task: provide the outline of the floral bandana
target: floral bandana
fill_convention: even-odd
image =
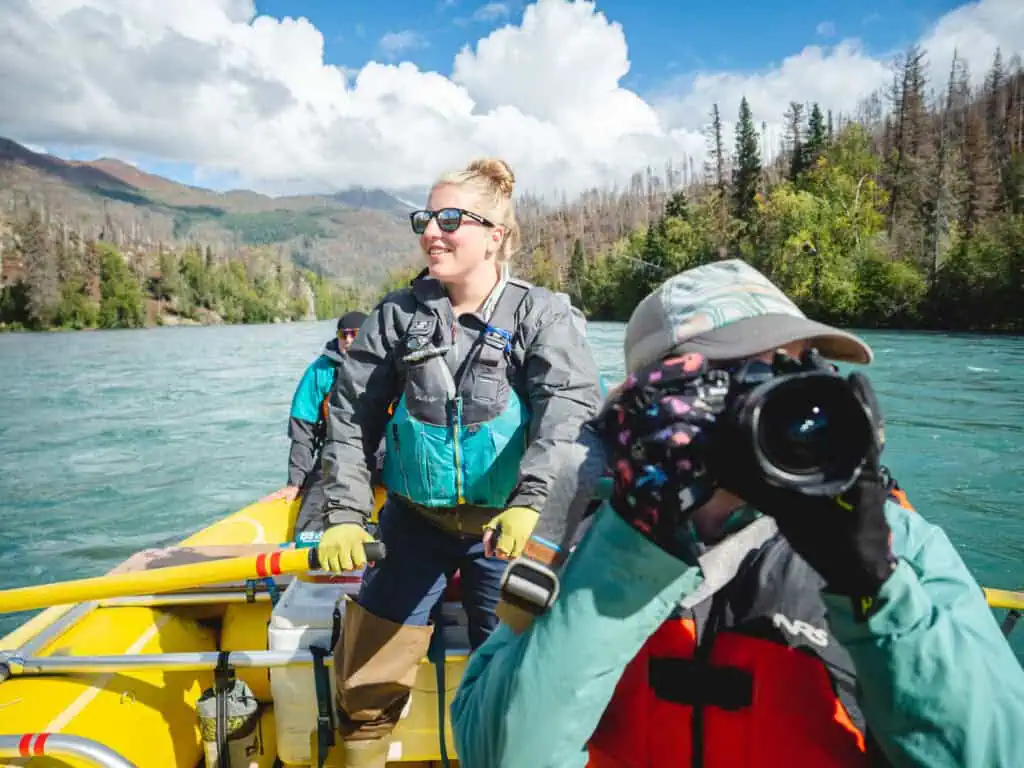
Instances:
[[[665,360],[628,377],[615,400],[607,406],[597,423],[610,454],[614,483],[611,504],[630,525],[668,552],[687,561],[693,561],[696,539],[689,522],[689,512],[709,498],[711,489],[702,463],[693,459],[693,447],[705,438],[704,429],[715,422],[715,416],[702,396],[699,383],[708,371],[707,361],[697,353]]]

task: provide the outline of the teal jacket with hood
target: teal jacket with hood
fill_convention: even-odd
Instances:
[[[302,488],[315,466],[317,453],[323,441],[324,425],[322,406],[325,399],[333,389],[337,368],[344,358],[337,339],[331,339],[325,345],[319,356],[306,369],[293,395],[289,420],[288,435],[291,440],[288,467],[288,485]]]
[[[582,768],[587,762],[586,744],[598,725],[627,664],[680,603],[705,585],[701,568],[686,566],[640,535],[605,504],[561,572],[561,593],[550,609],[519,637],[502,624],[471,657],[450,711],[460,763],[475,768]],[[893,549],[901,561],[879,594],[887,603],[865,623],[855,622],[849,600],[823,593],[829,632],[849,652],[857,672],[857,700],[874,740],[894,766],[1008,768],[1024,765],[1024,673],[999,628],[982,592],[943,531],[917,514],[890,501],[885,511],[893,532]]]

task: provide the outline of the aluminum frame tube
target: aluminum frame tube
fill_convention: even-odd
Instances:
[[[313,657],[311,652],[303,650],[286,651],[233,651],[223,654],[219,652],[188,652],[134,655],[26,657],[15,653],[0,653],[0,678],[51,676],[110,673],[133,670],[214,671],[223,660],[228,666],[239,669],[273,668],[312,665]],[[324,660],[326,666],[333,666],[333,660],[329,654]]]
[[[36,756],[73,757],[88,760],[93,764],[105,768],[138,768],[113,750],[97,742],[78,736],[53,733],[34,734],[30,733],[13,735],[0,734],[0,757],[32,757]]]

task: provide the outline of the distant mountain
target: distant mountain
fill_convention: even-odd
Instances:
[[[273,197],[246,190],[219,192],[183,184],[144,171],[113,157],[87,162],[70,161],[33,151],[11,140],[0,138],[0,209],[31,203],[61,214],[85,230],[119,229],[131,239],[170,244],[196,242],[229,251],[232,247],[265,245],[283,250],[295,263],[339,279],[361,282],[382,279],[389,269],[414,260],[417,246],[408,224],[407,213],[419,205],[385,190],[356,188],[329,195]]]
[[[361,187],[356,187],[327,196],[331,199],[352,207],[373,209],[397,214],[402,217],[403,221],[409,212],[420,207],[420,204],[414,203],[394,193],[379,189],[369,189]]]

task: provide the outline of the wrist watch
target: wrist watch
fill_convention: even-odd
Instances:
[[[498,618],[517,634],[525,630],[534,619],[546,612],[559,594],[559,579],[553,568],[560,553],[559,547],[536,537],[531,537],[524,549],[523,554],[511,562],[503,574],[499,586],[500,599],[497,609]]]

